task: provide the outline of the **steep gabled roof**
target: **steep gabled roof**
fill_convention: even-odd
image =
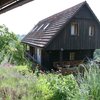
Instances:
[[[90,9],[87,3],[85,2],[83,2],[79,4],[72,7],[61,12],[47,18],[39,22],[32,30],[33,31],[31,31],[23,38],[22,42],[25,43],[35,46],[42,47],[42,48],[47,46],[53,39],[63,27],[63,26],[71,20],[80,9],[84,5],[86,4],[88,7]],[[96,17],[95,14],[94,16]]]

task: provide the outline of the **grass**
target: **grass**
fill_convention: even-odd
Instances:
[[[80,100],[83,100],[84,97],[84,100],[100,100],[100,69],[98,65],[96,63],[92,62],[92,63],[85,65],[84,64],[85,70],[84,77],[79,77],[81,76],[78,77],[80,81],[79,84],[80,82],[80,86],[79,89],[80,87],[81,96]]]

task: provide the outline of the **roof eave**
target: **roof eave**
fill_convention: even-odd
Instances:
[[[29,45],[33,47],[35,47],[43,49],[45,47],[43,46],[35,45],[35,44],[23,41],[20,42],[28,45]]]
[[[5,5],[0,6],[0,14],[4,13],[15,8],[23,5],[29,2],[33,1],[35,0],[22,0],[20,1],[16,1],[16,2],[11,4],[10,6],[8,3],[9,6],[6,5],[8,4],[3,4]]]

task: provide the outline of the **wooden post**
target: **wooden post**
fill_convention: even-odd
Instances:
[[[63,60],[63,48],[61,48],[60,53],[60,66],[63,66],[62,62]]]

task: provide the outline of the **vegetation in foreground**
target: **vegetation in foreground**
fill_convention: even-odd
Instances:
[[[25,66],[16,66],[18,67],[10,68],[2,68],[1,66],[0,75],[0,98],[4,100],[69,100],[73,99],[78,92],[79,91],[78,86],[73,76],[74,75],[65,76],[60,75],[62,74],[55,75],[57,74],[49,74],[51,73],[44,74],[40,74],[40,72],[38,77],[36,72],[34,74]]]
[[[20,66],[8,68],[4,68],[2,66],[0,69],[0,99],[3,100],[100,100],[100,70],[98,66],[99,65],[93,64],[94,65],[89,64],[87,65],[83,65],[87,68],[88,66],[88,70],[86,68],[85,70],[84,76],[81,77],[80,73],[75,79],[73,75],[62,76],[64,75],[59,74],[49,73],[43,74],[36,72],[31,72],[31,70],[29,70],[27,66]],[[77,78],[77,83],[76,81]]]

